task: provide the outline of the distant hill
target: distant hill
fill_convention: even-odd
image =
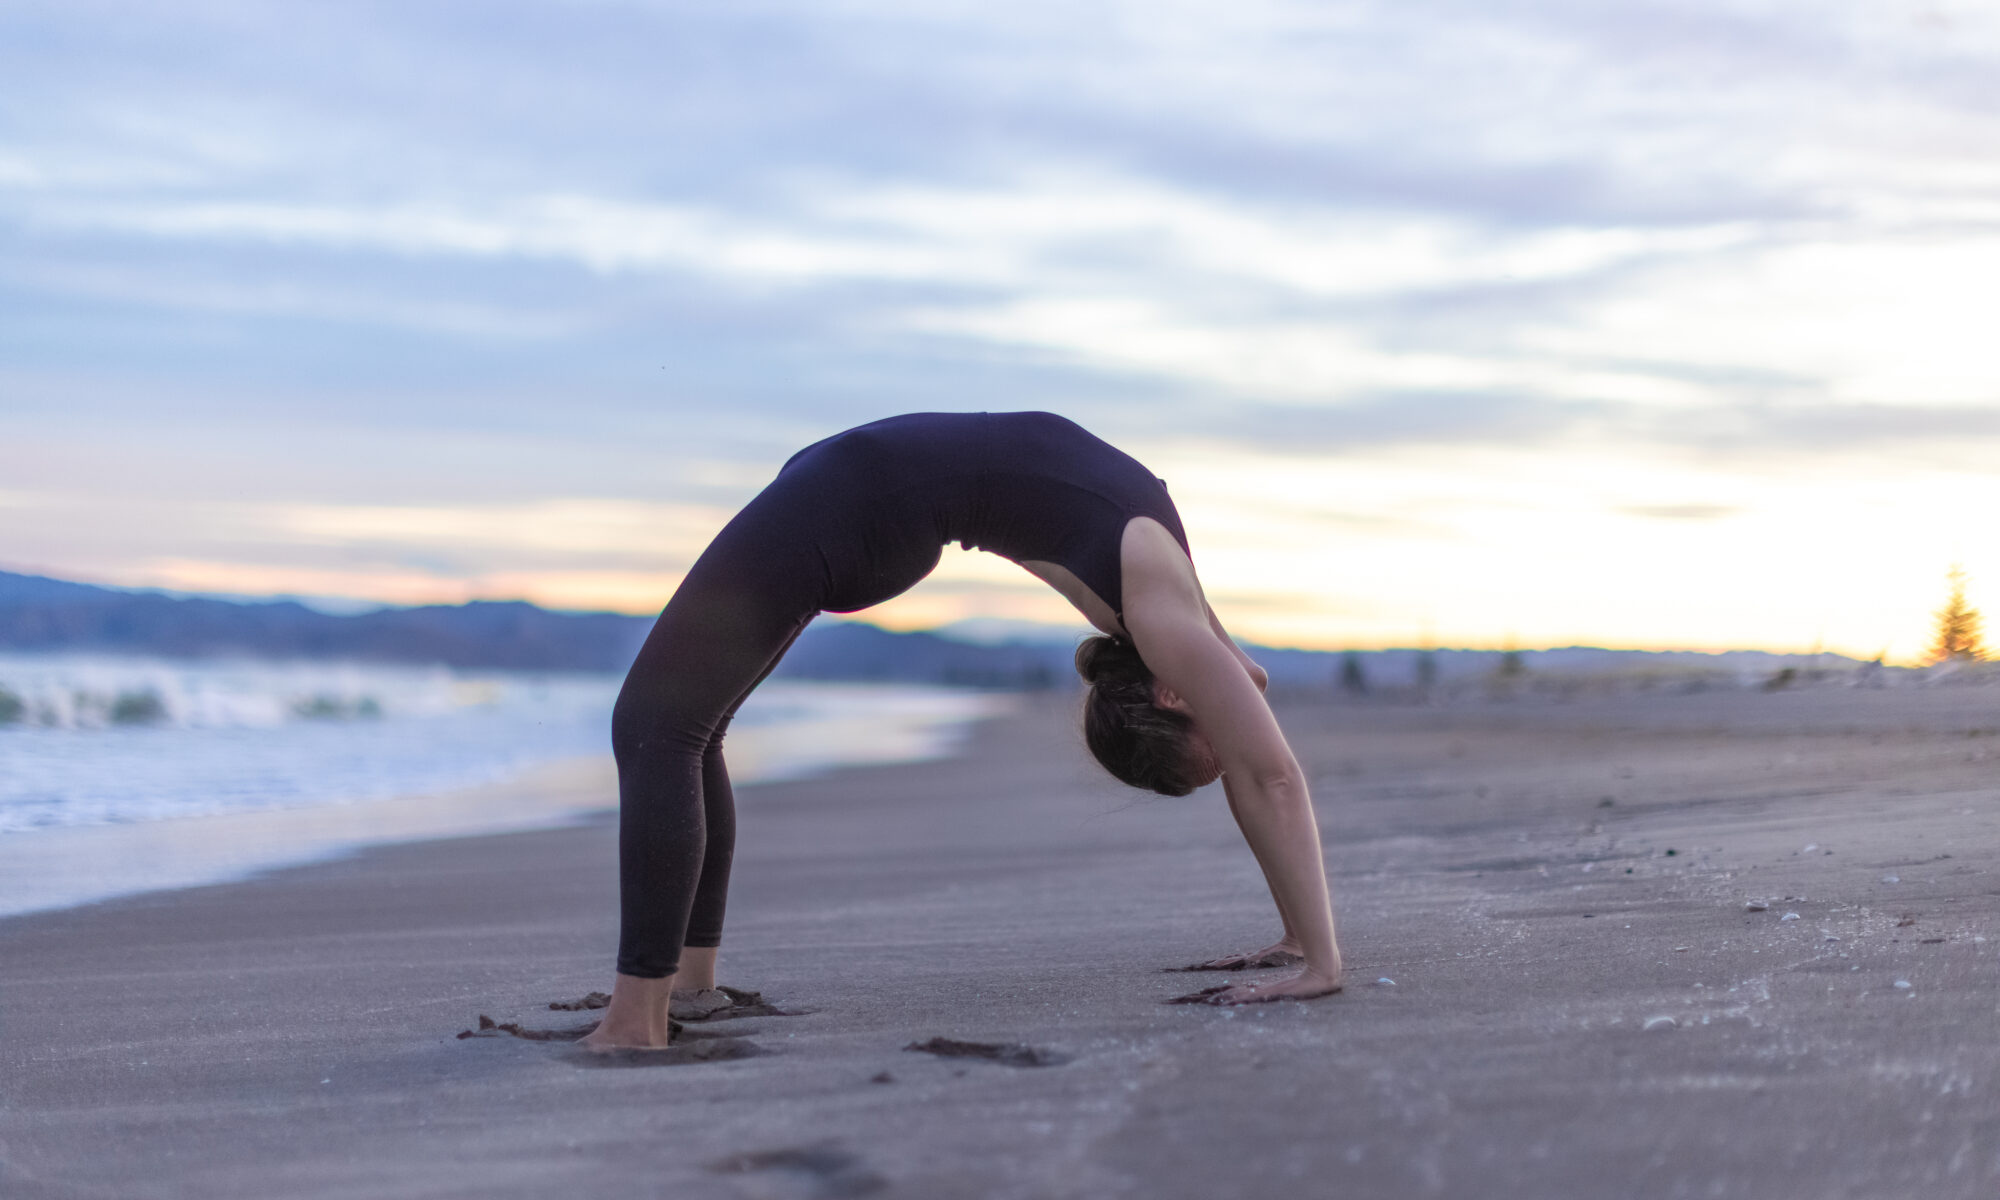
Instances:
[[[99,652],[197,658],[236,656],[440,664],[460,668],[586,671],[624,671],[652,626],[652,617],[551,611],[523,602],[474,602],[462,605],[388,608],[352,615],[331,615],[291,601],[246,602],[107,588],[0,571],[0,650],[40,652]],[[1070,647],[1045,644],[974,644],[927,633],[897,633],[856,622],[821,621],[808,629],[782,663],[778,675],[796,678],[935,682],[994,687],[1050,686],[1069,675]]]
[[[1065,685],[1076,678],[1072,668],[1073,646],[1020,642],[981,644],[955,640],[930,632],[894,632],[861,622],[823,621],[810,625],[774,673],[778,677],[834,680],[924,682],[992,688],[1044,688]]]
[[[434,663],[463,667],[592,671],[622,669],[630,660],[651,622],[621,615],[555,613],[521,602],[476,602],[464,605],[383,609],[350,616],[329,615],[290,601],[240,602],[111,589],[0,572],[0,649],[35,651],[94,651],[194,658],[236,656]]]
[[[492,669],[623,672],[653,624],[651,617],[551,611],[523,602],[474,602],[462,605],[389,608],[351,615],[330,615],[291,601],[237,601],[108,588],[0,571],[0,651],[95,652],[186,658],[338,659]],[[1570,648],[1520,652],[1511,662],[1499,651],[1393,649],[1344,654],[1251,646],[1250,653],[1270,671],[1275,690],[1398,693],[1604,676],[1744,683],[1858,670],[1863,664],[1834,655],[1784,656],[1752,651],[1711,654]],[[857,621],[820,620],[807,629],[775,673],[779,678],[934,683],[1003,688],[1069,686],[1073,645],[1058,630],[978,626],[968,641],[934,632],[897,633]]]

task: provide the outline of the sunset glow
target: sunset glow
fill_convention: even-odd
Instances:
[[[446,4],[427,17],[361,4],[273,23],[252,6],[120,12],[132,36],[82,52],[93,3],[0,15],[0,65],[15,99],[0,137],[0,567],[131,586],[412,604],[515,597],[558,607],[655,611],[712,534],[801,444],[899,410],[1049,408],[1130,450],[1171,483],[1217,610],[1247,638],[1310,647],[1569,645],[1921,654],[1949,565],[1964,564],[1974,603],[2000,609],[2000,381],[2000,122],[1982,97],[2000,68],[2000,23],[1987,8],[1683,2],[1614,7],[1350,4],[921,6],[881,2],[723,9]],[[903,629],[986,615],[1075,624],[1065,603],[1010,564],[951,551],[927,585],[868,616]]]

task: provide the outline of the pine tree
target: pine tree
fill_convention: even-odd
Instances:
[[[1950,592],[1946,605],[1936,612],[1936,633],[1930,656],[1933,663],[1980,661],[1985,657],[1982,641],[1982,619],[1979,613],[1968,604],[1966,597],[1966,575],[1959,566],[1954,565],[1948,574]]]

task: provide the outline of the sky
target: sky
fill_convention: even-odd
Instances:
[[[2000,8],[1974,3],[1711,0],[1139,3],[553,0],[0,4],[0,567],[131,586],[412,603],[522,597],[558,607],[656,611],[706,540],[801,444],[896,411],[1050,409],[1075,418],[1169,480],[1213,604],[1235,633],[1273,645],[1756,648],[1918,659],[1953,563],[1964,564],[1975,605],[2000,601]],[[951,550],[933,579],[868,616],[904,628],[975,617],[1074,622],[1063,601],[1008,562]]]

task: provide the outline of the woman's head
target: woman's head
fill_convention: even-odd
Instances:
[[[1093,755],[1116,779],[1169,796],[1183,796],[1217,777],[1213,757],[1185,712],[1161,704],[1153,675],[1129,641],[1102,635],[1084,640],[1075,654],[1076,669],[1089,686],[1083,717],[1085,742]]]

